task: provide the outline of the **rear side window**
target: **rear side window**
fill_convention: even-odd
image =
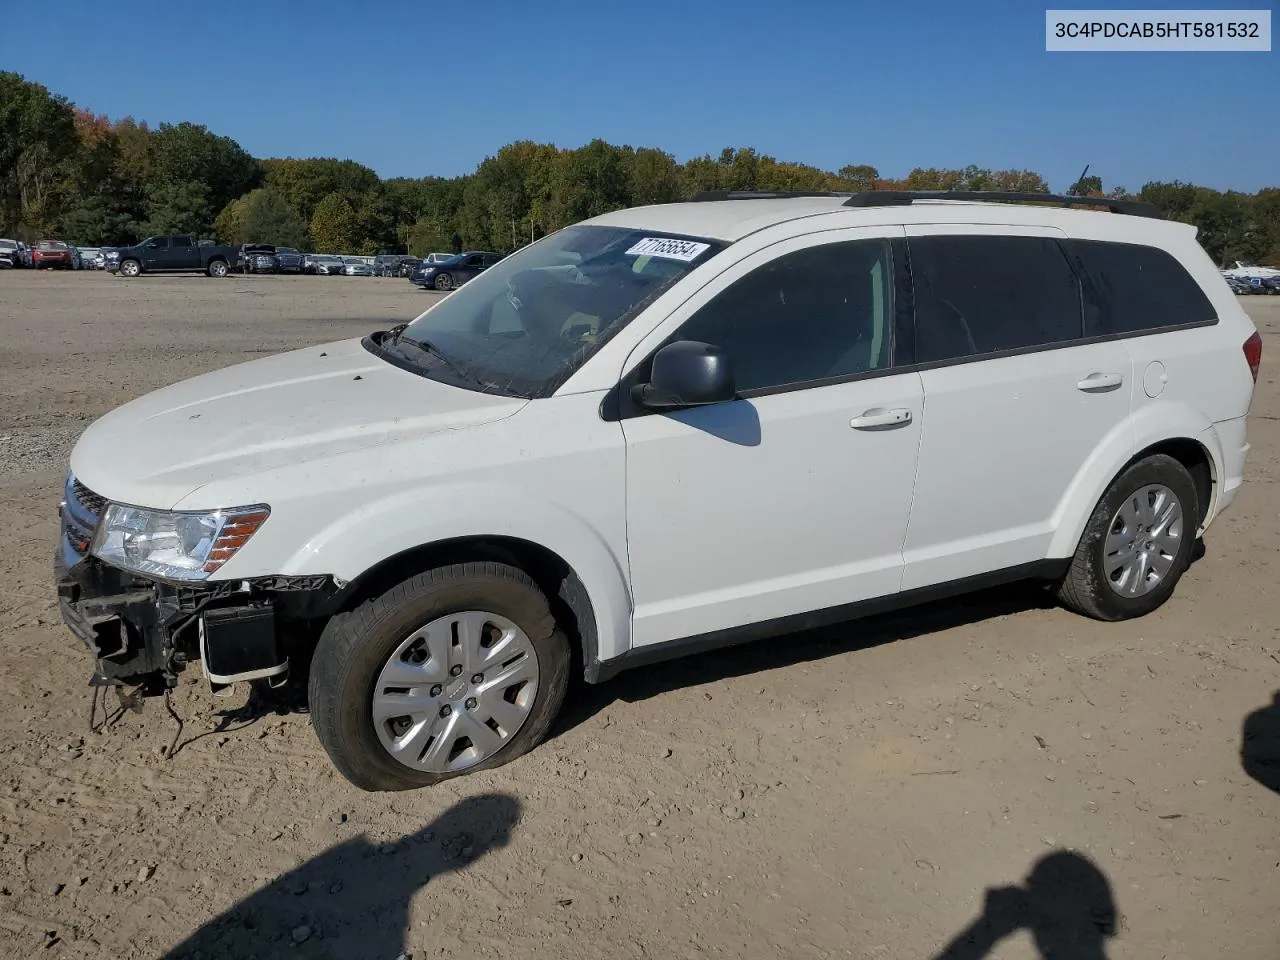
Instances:
[[[1050,238],[1036,237],[955,235],[919,237],[910,239],[911,264],[916,290],[916,362],[938,362],[1008,350],[1048,346],[1083,337],[1080,285],[1058,242]]]
[[[172,238],[172,244],[173,248],[189,248],[192,246],[190,237],[181,236]]]
[[[1088,337],[1134,333],[1182,324],[1210,322],[1216,318],[1216,311],[1199,285],[1172,255],[1161,249],[1144,245],[1113,242],[1072,240],[1070,246],[1082,274],[1087,280],[1085,291],[1085,326]]]

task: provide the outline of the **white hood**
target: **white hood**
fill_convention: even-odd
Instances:
[[[105,415],[86,430],[71,453],[71,469],[86,487],[111,500],[167,510],[209,481],[229,479],[395,441],[495,421],[517,412],[527,401],[485,394],[451,386],[405,371],[367,352],[357,338],[254,360],[183,381],[141,397]]]

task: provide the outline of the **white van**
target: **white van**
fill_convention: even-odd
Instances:
[[[1200,535],[1237,495],[1247,451],[1246,426],[1262,341],[1189,226],[1163,220],[1141,204],[1039,195],[878,193],[847,195],[714,194],[690,202],[621,210],[566,228],[514,253],[413,320],[388,331],[239,364],[143,396],[94,422],[72,451],[56,573],[65,620],[93,651],[98,684],[124,683],[161,694],[195,658],[211,683],[279,682],[293,664],[310,662],[309,705],[317,735],[342,775],[365,790],[404,789],[508,762],[541,741],[561,706],[572,671],[598,683],[631,666],[1022,578],[1042,579],[1072,610],[1107,621],[1145,615],[1170,597]]]

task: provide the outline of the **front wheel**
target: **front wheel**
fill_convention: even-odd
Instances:
[[[547,599],[523,571],[503,563],[475,562],[438,568],[413,576],[353,610],[333,616],[321,635],[310,667],[309,708],[316,734],[338,771],[355,786],[368,791],[402,790],[431,785],[462,774],[502,766],[540,744],[563,703],[570,671],[570,643],[553,618]]]
[[[224,278],[228,275],[229,270],[227,262],[220,260],[214,260],[209,263],[207,267],[208,276],[219,279]]]
[[[438,291],[450,291],[454,286],[454,280],[450,273],[440,273],[434,278],[433,285],[434,289]]]
[[[1085,528],[1067,575],[1057,589],[1059,598],[1070,609],[1099,620],[1114,621],[1144,616],[1167,601],[1190,561],[1200,520],[1208,504],[1200,504],[1192,476],[1180,462],[1164,454],[1155,454],[1130,465],[1113,482],[1098,503]]]
[[[121,262],[119,269],[122,276],[129,278],[135,278],[141,273],[140,263],[135,260],[128,259]]]

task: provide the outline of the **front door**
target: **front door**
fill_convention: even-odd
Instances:
[[[918,373],[894,371],[895,263],[902,251],[901,227],[834,231],[788,240],[749,256],[716,278],[655,330],[630,356],[641,379],[653,351],[670,340],[702,340],[724,348],[735,368],[738,400],[666,414],[627,409],[622,422],[627,447],[627,519],[636,647],[684,638],[895,593],[900,589],[903,540],[911,501],[923,409],[923,391]]]
[[[1061,231],[1028,227],[921,225],[907,228],[916,297],[916,360],[921,364],[927,414],[921,441],[920,462],[905,550],[904,589],[918,588],[1045,560],[1059,512],[1073,481],[1104,441],[1130,432],[1130,360],[1121,341],[1084,343],[1081,287],[1062,247]]]
[[[145,268],[149,270],[162,270],[167,268],[169,257],[169,237],[157,237],[147,243],[143,253],[143,263]]]

